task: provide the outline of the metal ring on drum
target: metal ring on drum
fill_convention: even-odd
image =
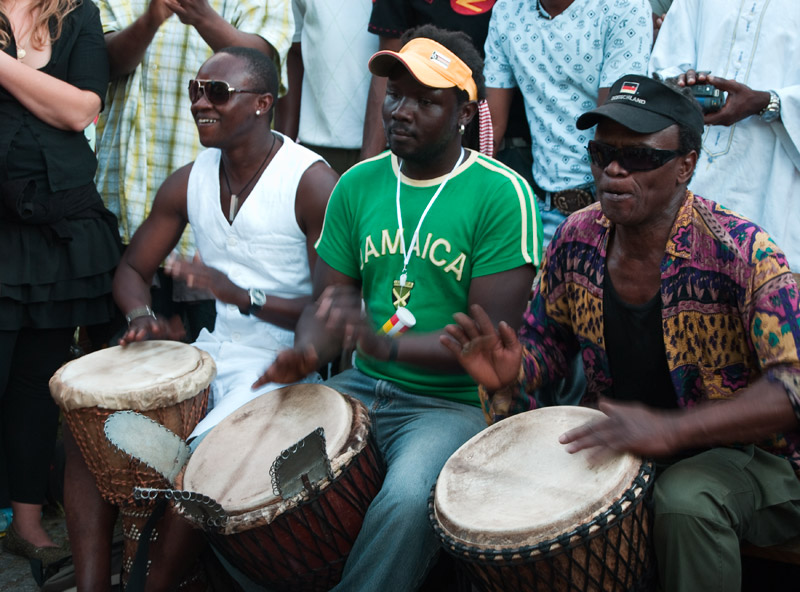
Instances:
[[[653,478],[653,464],[630,454],[609,453],[603,460],[592,465],[585,450],[571,455],[557,439],[565,431],[605,416],[600,412],[589,408],[564,406],[543,408],[514,416],[490,427],[473,437],[454,453],[442,469],[429,501],[429,519],[444,549],[456,558],[457,564],[477,590],[499,592],[623,592],[652,589],[655,573],[648,498]]]

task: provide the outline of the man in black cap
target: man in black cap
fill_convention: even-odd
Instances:
[[[519,335],[502,323],[496,328],[479,307],[471,307],[472,318],[458,314],[442,340],[479,384],[484,411],[495,421],[544,404],[535,397],[536,389],[562,376],[572,355],[581,353],[589,387],[582,404],[598,406],[608,418],[564,433],[559,440],[571,452],[627,451],[656,459],[660,471],[655,487],[655,545],[663,590],[739,590],[739,540],[762,545],[776,544],[800,533],[800,485],[794,473],[800,466],[800,321],[798,289],[782,252],[761,228],[726,209],[686,190],[697,160],[704,120],[696,102],[681,90],[639,75],[618,79],[604,104],[578,118],[578,128],[598,127],[588,147],[599,201],[567,218],[547,249],[542,273]]]

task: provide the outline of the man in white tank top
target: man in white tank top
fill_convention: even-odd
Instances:
[[[120,344],[149,339],[180,339],[183,329],[154,314],[150,307],[150,280],[161,262],[172,251],[189,221],[194,230],[199,254],[192,261],[174,260],[167,266],[170,274],[186,281],[190,287],[209,289],[217,300],[217,319],[214,332],[203,331],[194,345],[209,352],[217,364],[217,376],[211,386],[210,411],[193,435],[203,433],[245,402],[280,385],[272,384],[254,391],[251,386],[278,351],[292,345],[296,321],[311,298],[311,276],[316,259],[314,245],[321,231],[325,209],[337,176],[320,157],[270,129],[273,103],[279,84],[273,61],[257,51],[244,48],[225,48],[210,58],[189,85],[189,96],[201,143],[208,148],[197,159],[169,176],[157,192],[151,213],[134,235],[114,278],[114,296],[130,325]],[[72,436],[67,434],[68,458],[65,499],[68,529],[74,555],[79,590],[109,590],[110,570],[107,559],[117,508],[103,501]],[[175,589],[204,542],[202,534],[168,512],[158,527],[162,535],[151,550],[147,589]]]

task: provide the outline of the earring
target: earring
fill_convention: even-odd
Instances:
[[[257,115],[255,116],[260,116],[261,112],[261,110],[256,110],[255,114]]]
[[[466,134],[465,133],[465,126],[462,122],[459,126],[459,133],[462,135]]]

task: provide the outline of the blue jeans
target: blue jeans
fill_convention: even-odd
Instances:
[[[384,484],[367,511],[361,530],[346,564],[342,580],[333,590],[340,592],[411,592],[420,586],[439,548],[438,542],[429,524],[427,514],[427,499],[441,469],[452,453],[471,437],[487,426],[479,408],[438,398],[409,393],[389,382],[371,378],[352,368],[325,382],[328,386],[357,398],[369,409],[373,435],[387,468]]]

